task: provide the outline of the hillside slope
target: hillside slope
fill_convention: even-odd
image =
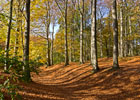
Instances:
[[[21,84],[23,88],[23,90],[19,92],[25,100],[140,100],[140,57],[136,56],[138,57],[129,57],[125,59],[121,59],[120,62],[120,67],[121,68],[116,71],[114,71],[110,70],[112,65],[112,60],[111,58],[107,58],[99,59],[99,66],[101,69],[98,73],[94,74],[92,72],[92,66],[88,63],[86,63],[82,65],[80,65],[76,63],[72,63],[68,66],[66,67],[62,65],[64,64],[55,65],[47,68],[43,67],[40,68],[41,71],[39,75],[33,74],[32,75],[33,82],[29,84]]]

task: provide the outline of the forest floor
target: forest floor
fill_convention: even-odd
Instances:
[[[64,64],[60,64],[48,67],[42,67],[41,66],[39,75],[32,73],[32,78],[33,82],[28,84],[22,83],[20,85],[23,89],[19,92],[22,96],[24,100],[140,100],[140,56],[136,56],[138,57],[132,57],[124,58],[119,60],[120,64],[120,68],[116,71],[114,71],[110,70],[112,66],[112,58],[105,58],[99,59],[99,66],[101,70],[93,75],[92,71],[92,67],[88,62],[84,64],[80,65],[77,63],[72,63],[68,66],[65,67]]]

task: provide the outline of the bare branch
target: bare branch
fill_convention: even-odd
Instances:
[[[57,0],[55,0],[56,3],[61,13],[63,18],[65,17],[63,13],[63,11],[59,4],[58,4]]]

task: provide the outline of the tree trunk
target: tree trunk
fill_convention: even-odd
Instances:
[[[125,42],[124,47],[125,47],[124,51],[124,55],[125,57],[128,56],[128,50],[129,52],[128,43],[128,38],[127,40],[128,32],[128,19],[127,12],[128,14],[127,9],[127,0],[124,0],[125,4]]]
[[[53,45],[54,37],[54,33],[55,23],[53,23],[53,30],[52,35],[51,48],[51,65],[53,65],[54,64],[53,59]]]
[[[70,47],[69,58],[69,62],[72,62],[72,31],[71,29],[70,40]]]
[[[120,57],[123,57],[124,56],[123,51],[123,45],[124,47],[123,42],[123,31],[124,33],[123,28],[123,0],[121,0],[121,4],[120,13]]]
[[[19,33],[20,31],[18,27],[17,29],[17,33],[15,35],[15,39],[16,37],[15,42],[14,55],[16,58],[18,51],[18,47],[19,41],[18,37],[19,39]]]
[[[25,81],[29,82],[30,81],[31,81],[30,69],[29,64],[29,48],[30,34],[30,0],[26,0],[26,26],[25,39],[25,44],[24,53],[24,57],[25,71]]]
[[[117,7],[116,0],[113,0],[112,14],[113,20],[113,32],[114,40],[113,53],[113,68],[119,68],[118,57],[118,27],[117,14]]]
[[[47,22],[46,23],[46,32],[47,42],[46,40],[47,44],[47,56],[46,54],[47,58],[47,65],[50,66],[51,66],[51,62],[50,53],[50,42],[49,37],[50,31],[49,33],[50,25],[50,19],[51,21],[50,16],[50,9],[49,0],[46,5],[46,9],[47,13],[46,18]]]
[[[21,28],[20,26],[21,32],[21,41],[23,54],[23,62],[24,60],[24,40],[23,27],[23,23],[21,19]],[[23,72],[25,70],[25,66],[23,66],[22,70],[23,68]]]
[[[64,17],[65,21],[64,20],[65,24],[65,66],[69,65],[69,61],[68,52],[68,47],[67,34],[68,34],[67,29],[68,25],[67,27],[67,8],[68,0],[65,0],[65,19]]]
[[[19,34],[21,31],[20,32],[21,19],[20,21],[21,16],[20,9],[21,2],[22,1],[18,0],[18,5],[17,18],[17,31],[15,35],[15,43],[14,54],[16,57],[18,52],[19,38]]]
[[[49,28],[50,24],[48,22],[47,25],[48,23],[47,27],[47,31],[46,36],[47,34],[47,58],[48,66],[51,66],[51,63],[50,60],[51,62],[50,57],[50,47],[49,34]]]
[[[97,47],[96,34],[96,0],[93,0],[92,3],[92,10],[91,21],[92,19],[91,26],[91,63],[94,68],[95,71],[98,71],[99,69],[98,65],[98,61],[97,58],[98,60],[97,55]]]
[[[105,43],[106,51],[106,55],[109,59],[109,52],[108,45],[108,41],[109,40],[105,39]]]
[[[134,51],[133,53],[134,46],[134,42],[132,38],[130,41],[130,56],[134,56]],[[132,27],[131,20],[131,16],[129,16],[129,28],[130,36],[132,36]]]
[[[109,19],[108,24],[109,30],[109,34],[108,32],[109,36],[109,40],[110,42],[108,44],[109,53],[109,57],[112,57],[112,52],[111,54],[112,49],[110,48],[112,48],[111,43],[112,39],[111,30],[111,21],[110,23],[111,17],[111,10],[110,8]]]
[[[5,71],[8,69],[9,65],[8,66],[9,53],[9,52],[10,38],[12,25],[12,18],[13,12],[12,14],[13,10],[13,0],[11,0],[10,5],[10,16],[9,20],[8,29],[6,41],[6,45],[5,49],[6,53],[5,55],[7,59],[5,62],[4,72]]]
[[[84,0],[82,0],[82,12],[80,9],[80,21],[81,19],[80,28],[80,64],[83,64],[84,63],[83,58],[83,31],[84,19],[83,20],[84,16]]]

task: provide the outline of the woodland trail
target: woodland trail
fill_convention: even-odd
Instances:
[[[120,66],[121,68],[116,71],[114,71],[110,70],[112,65],[112,58],[107,58],[99,59],[99,66],[101,69],[98,73],[92,74],[92,67],[88,64],[90,63],[86,63],[82,65],[78,65],[77,63],[72,63],[68,66],[66,67],[62,65],[64,64],[55,65],[47,68],[43,67],[40,68],[41,71],[39,75],[34,74],[33,72],[32,77],[33,82],[29,84],[21,84],[23,88],[23,90],[19,92],[22,96],[24,100],[140,100],[140,57],[127,57],[129,58],[121,59],[120,62]]]

